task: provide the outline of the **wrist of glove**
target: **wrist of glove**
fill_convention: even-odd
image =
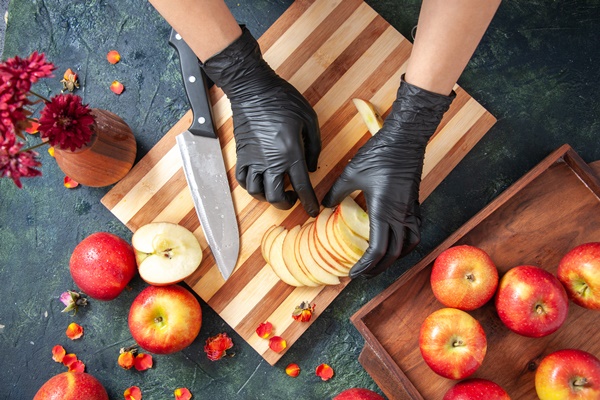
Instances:
[[[421,219],[419,205],[419,189],[426,145],[437,128],[456,94],[445,96],[422,89],[402,80],[390,113],[384,122],[382,129],[365,143],[346,167],[323,200],[323,206],[334,207],[355,190],[362,190],[366,200],[370,223],[370,235],[369,246],[362,258],[354,265],[350,272],[351,277],[361,276],[372,277],[384,271],[396,260],[412,251],[420,241]]]
[[[236,169],[236,179],[253,197],[270,202],[277,208],[290,209],[299,198],[307,212],[312,216],[317,216],[319,209],[319,204],[307,174],[316,170],[321,147],[320,132],[316,113],[301,94],[290,84],[275,73],[263,58],[258,43],[246,28],[242,26],[242,35],[236,41],[201,65],[209,78],[224,91],[231,103],[237,156]],[[293,190],[284,191],[285,176],[289,177]]]

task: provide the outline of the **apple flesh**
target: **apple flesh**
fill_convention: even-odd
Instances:
[[[144,289],[134,300],[131,306],[128,319],[129,328],[134,340],[145,350],[157,354],[168,354],[180,351],[190,345],[196,339],[201,327],[202,315],[199,303],[192,293],[183,287],[176,285],[169,286],[150,286]]]
[[[303,285],[293,276],[287,268],[283,256],[283,243],[289,231],[282,229],[274,239],[269,252],[270,265],[275,273],[281,280],[289,285],[298,287]]]
[[[600,399],[600,360],[590,353],[576,349],[564,349],[552,353],[546,356],[540,363],[536,371],[535,378],[535,386],[538,397],[542,400],[565,400],[586,399],[595,400]]]
[[[295,246],[297,262],[312,276],[324,284],[329,285],[336,285],[340,283],[338,276],[323,268],[316,262],[312,256],[308,247],[311,230],[314,222],[310,222],[303,226],[296,240]]]
[[[119,295],[134,276],[137,270],[134,252],[130,244],[123,239],[113,234],[105,232],[98,232],[90,235],[80,242],[75,248],[71,256],[69,264],[70,273],[75,284],[90,297],[99,300],[107,301],[115,298]]]
[[[535,266],[524,265],[511,268],[502,278],[498,287],[495,303],[498,314],[503,323],[512,331],[518,334],[529,337],[543,337],[555,332],[564,322],[568,315],[568,299],[565,289],[555,276],[543,269]]]
[[[296,258],[295,245],[298,236],[301,230],[301,226],[298,225],[291,229],[289,231],[283,243],[283,258],[287,269],[295,278],[305,286],[312,287],[322,286],[324,284],[317,280],[301,267]]]
[[[459,245],[447,249],[440,254],[434,262],[430,278],[432,288],[434,296],[445,306],[465,310],[474,310],[484,305],[494,296],[498,283],[498,272],[495,265],[487,253],[483,250],[474,246],[466,245]]]
[[[365,123],[370,133],[373,135],[381,129],[383,125],[383,120],[380,114],[370,102],[359,98],[352,99],[352,100],[359,114]]]
[[[362,209],[351,197],[346,197],[339,205],[336,209],[336,212],[344,223],[348,226],[351,231],[365,240],[368,240],[370,231],[369,218],[367,212]]]
[[[368,389],[362,388],[352,388],[343,391],[333,398],[332,400],[384,400],[384,398],[378,394]]]
[[[89,374],[78,372],[65,372],[54,376],[44,383],[34,396],[33,400],[78,400],[82,399],[91,400],[109,400],[108,395],[104,387],[96,378]]]
[[[442,400],[510,400],[510,397],[507,393],[501,386],[489,380],[477,378],[472,378],[459,382],[447,391]]]
[[[591,242],[582,244],[572,249],[563,257],[559,263],[557,274],[558,278],[565,288],[570,299],[576,304],[582,307],[594,310],[600,310],[600,242]]]
[[[467,377],[474,373],[481,365],[487,350],[487,339],[482,327],[477,320],[464,311],[452,308],[443,308],[432,313],[426,318],[421,327],[419,337],[419,347],[424,360],[433,371],[442,377],[459,380]]]
[[[175,284],[182,281],[191,275],[199,266],[203,257],[202,249],[197,239],[191,231],[181,225],[165,222],[152,222],[141,227],[132,235],[132,243],[140,277],[149,284],[158,286]]]

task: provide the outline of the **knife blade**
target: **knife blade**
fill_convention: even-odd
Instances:
[[[172,30],[169,41],[179,54],[184,86],[193,114],[192,123],[188,129],[177,136],[176,140],[182,159],[184,172],[201,226],[220,272],[226,281],[234,270],[239,254],[239,230],[220,144],[214,124],[208,91],[206,75],[200,67],[196,56],[178,33]]]

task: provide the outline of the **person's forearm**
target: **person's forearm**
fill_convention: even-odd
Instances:
[[[165,19],[183,38],[199,58],[203,62],[229,45],[241,35],[241,30],[239,26],[223,0],[148,0]]]
[[[417,31],[413,49],[409,60],[405,77],[406,82],[433,92],[448,95],[469,61],[500,4],[500,0],[424,0],[420,12]]]

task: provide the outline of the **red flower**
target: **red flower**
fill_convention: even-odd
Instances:
[[[46,60],[44,53],[33,52],[29,57],[23,59],[17,56],[0,64],[0,79],[14,90],[21,93],[25,93],[29,91],[33,83],[37,82],[40,78],[49,77],[55,68],[53,64]]]
[[[204,350],[208,358],[212,361],[216,361],[220,359],[226,355],[226,350],[230,349],[233,345],[232,339],[228,337],[226,333],[221,333],[217,335],[209,338],[208,338],[205,345]]]
[[[57,146],[63,149],[69,149],[72,151],[83,146],[89,142],[93,133],[91,127],[95,120],[88,105],[83,105],[79,96],[71,94],[62,94],[53,97],[41,112],[39,129],[42,139],[47,139],[51,146]]]
[[[4,141],[7,137],[14,136],[16,132],[18,133],[26,121],[27,113],[24,109],[25,106],[31,104],[25,93],[17,93],[9,87],[6,83],[2,82],[0,89],[0,142]]]
[[[34,158],[39,154],[31,150],[21,151],[23,144],[22,142],[17,142],[15,136],[7,136],[0,144],[0,177],[10,177],[18,187],[23,188],[19,178],[26,177],[33,177],[41,175],[41,171],[34,169],[38,167],[42,164]]]

